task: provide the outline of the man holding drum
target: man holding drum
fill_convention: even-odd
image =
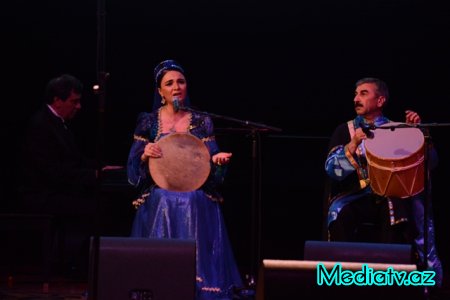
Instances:
[[[325,169],[330,179],[330,189],[328,218],[327,222],[330,241],[356,241],[390,243],[411,243],[414,247],[418,257],[418,263],[424,262],[424,206],[425,196],[422,188],[420,192],[407,194],[400,196],[395,193],[390,194],[385,188],[378,192],[379,184],[387,179],[392,180],[391,185],[401,185],[405,186],[398,174],[384,176],[371,171],[367,145],[381,129],[371,131],[388,123],[396,125],[383,115],[383,109],[389,97],[388,87],[382,80],[375,78],[364,78],[356,82],[354,103],[356,118],[340,125],[335,130],[330,140],[329,151],[325,164]],[[431,215],[431,205],[429,202],[429,216],[425,218],[428,222],[427,231],[428,238],[427,255],[428,268],[436,272],[436,284],[440,285],[442,278],[442,267],[434,244],[434,227]],[[365,237],[360,238],[361,226],[367,223],[373,224],[377,230],[370,241]],[[417,124],[421,122],[420,115],[408,109],[405,113],[406,123]],[[430,151],[430,165],[436,162],[437,157],[435,151]],[[413,165],[422,166],[415,174],[423,174],[423,166],[419,161]],[[399,158],[389,162],[392,164],[399,163]],[[404,167],[396,167],[396,171],[400,169],[409,169]],[[396,129],[398,135],[402,129]],[[402,148],[400,152],[409,152]],[[382,145],[383,149],[390,145]]]

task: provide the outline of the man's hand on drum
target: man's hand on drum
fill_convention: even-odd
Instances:
[[[408,123],[417,124],[421,122],[421,119],[419,115],[415,112],[410,110],[406,110],[405,113],[406,119],[406,123]]]
[[[347,149],[353,154],[364,139],[367,139],[367,136],[361,128],[357,128],[355,131],[355,133],[351,140],[347,145]]]
[[[221,165],[228,164],[231,158],[232,154],[233,153],[221,152],[212,156],[212,160],[214,164]]]
[[[141,155],[141,159],[142,161],[146,161],[149,157],[154,158],[159,158],[163,155],[162,154],[160,147],[155,143],[149,143],[145,146],[143,154]]]

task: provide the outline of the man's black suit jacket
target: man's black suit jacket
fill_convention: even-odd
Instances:
[[[33,211],[56,213],[79,213],[93,208],[92,198],[94,193],[96,182],[96,166],[84,157],[75,142],[73,134],[61,118],[53,114],[46,104],[32,116],[24,137],[22,157],[22,202],[24,208]]]

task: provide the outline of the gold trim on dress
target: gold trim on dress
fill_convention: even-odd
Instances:
[[[135,135],[133,136],[134,140],[139,141],[145,142],[149,142],[150,141],[146,138],[141,136]]]
[[[216,141],[215,140],[215,136],[210,136],[208,137],[207,137],[200,139],[204,142]]]

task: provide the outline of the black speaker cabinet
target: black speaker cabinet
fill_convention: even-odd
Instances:
[[[304,260],[340,261],[349,262],[374,262],[400,264],[414,264],[412,246],[409,244],[396,244],[374,243],[339,242],[317,241],[306,241],[304,247]]]
[[[98,237],[91,238],[89,284],[89,300],[110,300],[114,299],[129,300],[154,300],[195,299],[196,263],[195,240],[134,238],[126,237]]]
[[[359,286],[361,285],[350,285],[318,284],[317,268],[318,262],[314,261],[276,260],[265,259],[260,267],[257,284],[256,300],[281,300],[304,299],[327,300],[333,299],[391,300],[405,299],[412,300],[425,300],[424,295],[424,288],[420,286],[410,286],[388,285],[383,286],[373,285]],[[365,263],[375,271],[385,271],[388,265],[399,271],[404,271],[408,273],[416,271],[416,265],[371,263]],[[343,262],[341,265],[343,270],[360,271],[363,267],[363,263],[349,262]],[[330,273],[335,265],[335,262],[323,262],[322,265],[325,266]]]
[[[341,299],[388,300],[393,299],[424,300],[424,287],[420,285],[378,284],[351,284],[347,285],[332,281],[319,283],[318,266],[327,270],[327,274],[342,274],[342,273],[331,273],[337,265],[344,271],[349,271],[353,274],[359,271],[370,269],[374,272],[386,272],[390,266],[394,271],[417,274],[417,266],[411,262],[411,246],[405,245],[357,243],[324,242],[306,241],[304,251],[304,260],[281,260],[265,259],[260,267],[257,284],[256,300],[314,299],[328,300],[333,299]],[[370,270],[364,274],[371,274]]]

